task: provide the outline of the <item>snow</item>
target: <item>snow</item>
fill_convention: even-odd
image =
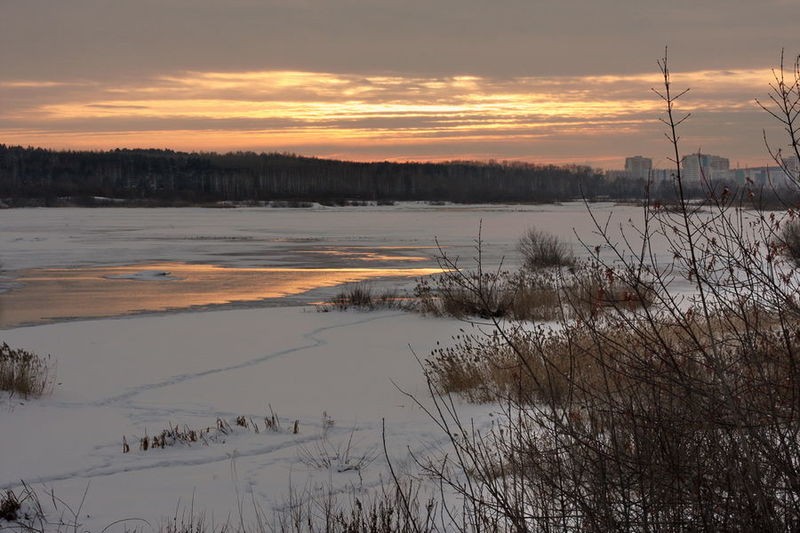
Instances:
[[[195,506],[223,516],[235,508],[235,493],[253,494],[264,507],[280,504],[292,483],[305,484],[308,475],[321,474],[300,462],[301,445],[314,451],[323,428],[323,412],[335,421],[327,436],[334,443],[348,438],[352,430],[358,451],[375,450],[380,441],[381,421],[386,419],[387,437],[393,450],[402,456],[406,445],[418,450],[436,433],[430,421],[397,387],[424,399],[426,392],[422,374],[411,348],[424,356],[437,340],[457,332],[460,323],[395,312],[357,313],[324,313],[297,307],[216,311],[54,324],[3,331],[3,341],[42,354],[58,354],[57,384],[52,395],[38,400],[8,399],[0,412],[0,488],[16,488],[22,478],[34,487],[52,489],[60,498],[77,498],[89,487],[84,509],[92,516],[83,523],[89,530],[99,529],[125,515],[156,521],[173,513],[178,500],[187,501],[194,495]],[[218,417],[232,423],[240,414],[259,422],[261,433],[245,430],[208,444],[179,445],[145,452],[137,449],[137,437],[156,434],[173,424],[198,429],[214,426]],[[378,456],[361,474],[364,485],[378,484],[384,471],[384,459]],[[265,431],[263,420],[273,407],[285,429],[281,432]],[[323,478],[335,474],[334,484],[351,483],[358,478],[351,472],[324,472]],[[122,435],[132,447],[131,453],[122,454]],[[291,434],[292,421],[299,420],[299,434]],[[239,478],[231,478],[234,464]]]
[[[54,357],[56,381],[52,395],[33,400],[5,396],[0,404],[0,489],[19,489],[22,479],[43,495],[51,492],[80,514],[81,530],[97,531],[122,518],[142,519],[155,526],[191,505],[219,523],[232,513],[238,518],[237,503],[254,501],[267,512],[287,500],[290,488],[324,486],[362,490],[378,487],[388,478],[381,433],[385,421],[387,447],[395,469],[414,471],[409,452],[425,455],[447,440],[407,393],[426,403],[428,392],[417,356],[424,358],[434,346],[458,333],[464,323],[396,311],[362,312],[318,312],[310,307],[223,308],[54,323],[0,330],[0,342]],[[0,255],[7,287],[26,269],[71,268],[180,262],[236,267],[290,266],[294,267],[435,266],[436,238],[450,253],[470,260],[479,227],[485,244],[484,259],[489,264],[512,263],[515,240],[531,224],[576,243],[573,228],[592,244],[591,224],[582,205],[548,206],[413,206],[317,209],[20,209],[0,211]],[[181,444],[148,451],[139,450],[138,439],[176,425],[193,429],[214,428],[219,418],[231,424],[241,415],[260,423],[260,433],[241,428],[203,443]],[[353,436],[353,454],[373,457],[359,471],[315,468],[306,457],[341,445]],[[133,267],[114,277],[166,288],[179,283],[168,270]],[[486,425],[491,407],[461,405],[464,417]],[[282,430],[267,431],[263,420],[276,411]],[[108,531],[129,530],[140,525],[124,521]],[[623,221],[638,211],[621,207]],[[123,435],[132,451],[123,454]],[[614,210],[607,205],[598,207],[604,213]],[[300,432],[290,431],[295,420]]]

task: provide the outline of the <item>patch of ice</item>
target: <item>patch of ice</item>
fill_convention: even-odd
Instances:
[[[180,280],[181,278],[173,276],[170,271],[158,270],[144,270],[127,274],[113,275],[106,276],[107,279],[120,279],[144,281]]]

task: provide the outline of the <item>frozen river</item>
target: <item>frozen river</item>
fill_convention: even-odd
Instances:
[[[329,297],[341,284],[364,281],[376,284],[409,287],[415,278],[438,271],[437,257],[442,251],[469,267],[476,255],[475,244],[480,232],[483,242],[483,261],[488,265],[517,264],[515,245],[520,235],[531,225],[571,242],[579,255],[583,249],[576,234],[591,247],[599,242],[585,204],[574,203],[562,205],[520,206],[432,206],[423,204],[371,207],[288,209],[264,208],[212,209],[193,208],[173,209],[21,209],[0,211],[0,267],[4,270],[0,285],[6,289],[0,296],[0,328],[77,318],[99,317],[234,304],[257,305],[298,305]],[[598,203],[591,208],[601,221],[611,216],[622,224],[641,215],[639,208]]]

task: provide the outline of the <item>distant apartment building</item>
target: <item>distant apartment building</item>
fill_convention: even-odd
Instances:
[[[721,156],[699,153],[695,153],[681,158],[680,167],[683,181],[688,184],[698,184],[702,179],[723,181],[736,185],[744,185],[748,183],[758,186],[767,186],[779,187],[800,181],[800,158],[793,156],[781,159],[782,166],[743,167],[730,168],[729,159]],[[605,170],[605,177],[610,183],[620,179],[650,179],[652,183],[658,184],[675,179],[675,168],[653,168],[652,159],[638,155],[625,158],[625,170]]]
[[[794,178],[797,174],[792,167],[793,163],[784,161],[786,168],[775,166],[753,167],[737,170],[742,176],[742,183],[746,182],[759,187],[767,186],[771,188],[774,187],[779,188],[788,186],[794,182]]]
[[[625,171],[628,177],[636,179],[647,179],[652,171],[652,159],[637,155],[632,157],[627,157],[625,161]]]
[[[791,183],[793,174],[790,162],[786,170],[783,167],[775,166],[747,167],[724,170],[704,170],[704,172],[710,172],[711,179],[725,181],[739,186],[748,184],[758,187],[784,187]]]
[[[674,177],[675,171],[674,169],[653,169],[651,172],[651,178],[654,183],[658,183],[670,180]]]
[[[682,179],[687,182],[698,182],[702,179],[709,180],[716,179],[727,175],[730,168],[729,159],[720,156],[698,153],[689,155],[682,157],[680,166],[681,168]]]

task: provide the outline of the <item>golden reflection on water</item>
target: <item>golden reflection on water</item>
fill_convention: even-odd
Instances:
[[[156,263],[134,266],[105,266],[64,269],[49,268],[24,271],[16,280],[21,286],[0,295],[0,329],[26,324],[56,321],[60,319],[115,316],[148,311],[161,311],[236,302],[249,302],[300,294],[310,290],[379,278],[396,277],[407,278],[428,275],[440,272],[438,268],[296,268],[274,267],[250,268],[228,268],[209,264]]]

